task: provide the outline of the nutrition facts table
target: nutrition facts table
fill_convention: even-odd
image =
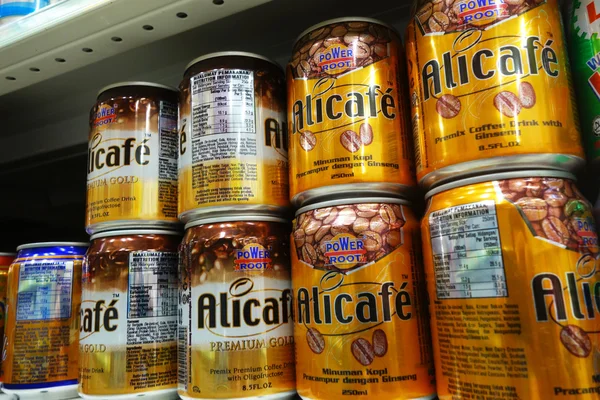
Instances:
[[[432,249],[433,253],[437,299],[451,299],[507,297],[507,291],[500,239],[495,205],[494,201],[489,200],[452,207],[431,213],[429,218]]]
[[[73,274],[73,261],[41,261],[24,263],[20,266],[19,277],[19,289],[17,303],[16,317],[18,321],[49,320],[71,318],[71,301]]]
[[[134,252],[130,254],[129,273],[129,289],[128,318],[132,319],[141,318],[172,317],[177,315],[178,302],[177,261],[177,253],[165,252]]]
[[[192,101],[192,137],[229,133],[255,134],[254,98],[254,77],[252,71],[242,70],[216,69],[198,74],[191,79]]]

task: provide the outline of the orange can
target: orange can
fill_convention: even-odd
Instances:
[[[572,87],[559,7],[556,0],[523,0],[489,1],[457,0],[418,0],[415,5],[412,19],[407,28],[407,51],[413,132],[416,157],[417,178],[422,185],[429,188],[449,180],[487,171],[510,170],[529,168],[575,170],[585,163]]]
[[[3,391],[23,399],[56,400],[69,399],[77,396],[79,325],[78,315],[81,305],[82,262],[88,245],[84,243],[56,242],[24,244],[17,248],[18,253],[9,270],[8,277],[6,320],[2,366],[4,373]]]
[[[2,354],[2,358],[4,358],[4,332],[5,324],[6,308],[7,286],[8,274],[9,268],[15,257],[15,253],[0,253],[0,337],[2,341],[0,344],[0,354]],[[0,380],[2,378],[0,370]]]
[[[432,329],[439,398],[445,400],[488,398],[542,400],[569,398],[581,400],[597,399],[600,393],[598,382],[600,371],[600,280],[598,240],[591,205],[577,189],[573,176],[565,172],[526,170],[476,177],[441,186],[429,192],[427,210],[422,222],[423,248],[432,322]]]
[[[296,379],[298,393],[303,399],[326,400],[351,398],[362,399],[432,399],[436,397],[425,290],[420,256],[421,248],[418,222],[407,202],[399,199],[381,198],[360,198],[351,200],[340,200],[318,203],[298,210],[292,234],[292,280],[295,308]]]
[[[287,71],[288,93],[288,117],[290,144],[290,195],[293,205],[299,206],[358,191],[366,195],[397,193],[416,185],[412,149],[408,127],[408,106],[405,96],[404,50],[398,33],[391,27],[379,21],[366,18],[341,18],[323,22],[308,29],[297,39]]]

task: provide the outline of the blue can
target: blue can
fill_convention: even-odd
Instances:
[[[77,397],[78,369],[78,346],[79,330],[78,315],[81,305],[81,290],[82,264],[88,243],[56,242],[24,244],[17,248],[18,254],[8,271],[6,322],[4,340],[4,351],[2,355],[3,391],[10,394],[15,394],[21,399],[59,400]]]

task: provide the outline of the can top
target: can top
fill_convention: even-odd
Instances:
[[[399,35],[397,30],[393,26],[379,20],[371,18],[363,17],[342,17],[340,18],[330,19],[311,26],[305,30],[295,39],[294,44],[296,44],[302,37],[311,32],[319,28],[332,24],[344,22],[366,22],[383,26],[393,31]]]
[[[89,247],[89,243],[81,242],[39,242],[35,243],[30,243],[21,245],[17,247],[17,251],[25,249],[45,247]]]
[[[192,60],[185,68],[186,73],[190,67],[199,62],[206,60],[220,57],[235,56],[254,58],[263,60],[268,62],[272,64],[281,69],[281,66],[272,60],[264,56],[255,53],[240,51],[222,51],[220,52],[215,52],[203,55]]]
[[[412,204],[408,200],[401,198],[373,197],[359,197],[355,198],[351,198],[331,200],[320,202],[305,206],[297,210],[295,214],[297,216],[311,210],[322,208],[342,205],[359,204],[373,203],[392,204],[401,204],[410,206]]]
[[[192,227],[202,225],[219,223],[226,222],[244,221],[253,222],[271,222],[286,223],[290,222],[287,219],[270,215],[260,215],[262,214],[247,215],[231,213],[230,215],[222,217],[214,217],[202,218],[191,221],[184,226],[186,230]]]
[[[0,252],[0,257],[15,257],[16,255],[16,253],[4,252]]]
[[[435,195],[448,190],[473,184],[491,181],[520,178],[539,177],[564,178],[576,181],[576,176],[566,171],[552,170],[522,170],[520,171],[515,171],[483,175],[471,177],[445,184],[444,184],[429,191],[424,195],[426,200]]]
[[[99,90],[97,97],[98,97],[104,92],[114,88],[132,86],[140,86],[149,87],[160,88],[179,93],[179,90],[173,87],[156,83],[141,81],[127,81],[121,82],[111,84],[106,86]]]
[[[105,231],[97,233],[91,235],[90,240],[94,240],[100,238],[119,236],[136,235],[146,234],[169,235],[173,235],[182,236],[182,233],[177,231],[172,230],[150,229],[130,229],[126,230],[115,230]]]

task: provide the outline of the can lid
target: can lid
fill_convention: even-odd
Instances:
[[[135,86],[151,87],[164,89],[179,93],[178,89],[173,87],[156,83],[141,81],[127,81],[121,82],[111,84],[106,86],[99,90],[97,97],[98,97],[104,92],[108,90],[120,87]]]
[[[236,56],[252,58],[260,59],[268,62],[274,65],[280,69],[282,69],[282,67],[274,61],[266,57],[259,54],[249,52],[239,51],[223,51],[219,52],[215,52],[203,55],[192,60],[185,68],[186,73],[190,67],[199,62],[210,59],[221,57],[232,56]]]
[[[344,22],[366,22],[383,26],[390,29],[399,35],[398,31],[393,26],[388,24],[384,22],[373,18],[361,17],[342,17],[324,21],[314,25],[310,27],[305,30],[295,39],[294,44],[296,44],[302,37],[311,32],[327,25]]]
[[[0,252],[0,257],[15,257],[16,255],[16,253],[4,252]]]
[[[576,176],[569,172],[556,170],[521,170],[519,171],[514,171],[490,174],[475,176],[444,184],[429,191],[425,195],[426,200],[435,195],[448,190],[473,184],[491,181],[520,178],[539,177],[564,178],[576,181]]]
[[[410,206],[411,202],[405,199],[401,198],[373,197],[359,197],[355,198],[338,199],[320,202],[305,206],[297,210],[295,215],[297,216],[311,210],[322,208],[342,205],[361,204],[373,203],[390,204],[400,204]]]
[[[281,217],[277,217],[269,215],[262,215],[258,214],[250,215],[236,214],[223,217],[214,217],[202,218],[191,221],[184,226],[186,230],[192,227],[201,225],[221,223],[224,222],[245,221],[252,222],[254,221],[259,222],[267,222],[290,223],[287,219]]]
[[[38,242],[34,243],[30,243],[21,245],[17,247],[17,251],[24,249],[43,247],[89,247],[89,243],[83,242]]]
[[[182,232],[172,230],[150,229],[134,229],[120,230],[116,229],[114,230],[104,231],[96,233],[91,235],[90,240],[101,238],[119,236],[150,234],[164,235],[183,236]]]

